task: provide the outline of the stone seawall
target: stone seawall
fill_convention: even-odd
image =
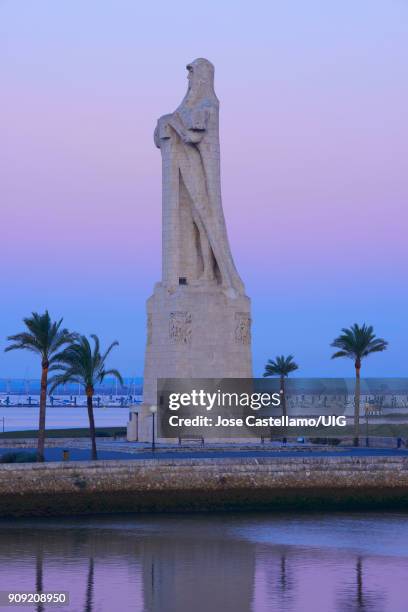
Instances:
[[[315,509],[408,508],[408,457],[348,457],[190,459],[155,459],[131,461],[68,462],[37,464],[0,464],[0,516],[39,516],[142,511],[182,511],[264,509]]]

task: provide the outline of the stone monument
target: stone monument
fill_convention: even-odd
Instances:
[[[222,206],[220,178],[219,104],[214,89],[214,67],[208,60],[199,58],[188,65],[188,87],[186,95],[175,112],[162,116],[158,121],[154,134],[154,141],[162,155],[162,281],[156,284],[153,294],[147,301],[147,341],[145,358],[143,403],[138,414],[138,440],[149,440],[151,435],[150,405],[157,403],[156,386],[158,378],[252,378],[250,300],[245,294],[245,288],[235,266],[230,249]]]

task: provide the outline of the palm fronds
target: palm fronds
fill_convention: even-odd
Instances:
[[[291,372],[296,371],[299,367],[294,360],[294,356],[292,355],[286,356],[282,355],[276,357],[275,360],[268,360],[268,361],[265,367],[265,371],[262,377],[279,376],[283,376],[287,377]]]

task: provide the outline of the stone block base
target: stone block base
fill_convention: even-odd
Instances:
[[[146,423],[152,418],[148,410],[149,406],[157,403],[157,378],[252,378],[250,299],[246,296],[229,294],[221,286],[214,283],[168,287],[159,282],[147,303],[147,340],[144,375],[144,406],[139,413],[139,441],[150,441],[151,435],[146,439],[152,426]]]

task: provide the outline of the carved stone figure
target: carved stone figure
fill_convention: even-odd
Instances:
[[[244,294],[244,287],[235,267],[230,249],[222,207],[220,179],[219,110],[219,103],[214,90],[214,67],[207,59],[197,59],[187,65],[189,85],[185,97],[174,113],[162,116],[158,121],[154,136],[155,144],[161,149],[163,164],[163,241],[165,247],[163,251],[163,282],[178,284],[180,278],[185,278],[187,282],[214,281],[232,293]]]

